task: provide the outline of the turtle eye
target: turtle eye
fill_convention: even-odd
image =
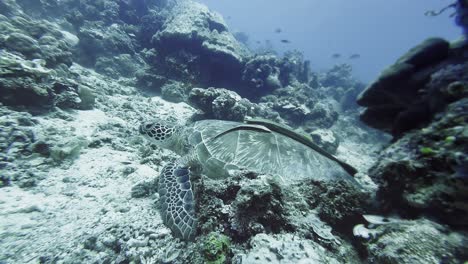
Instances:
[[[150,123],[144,123],[139,126],[139,133],[142,134],[146,134],[151,131],[152,126],[154,126]]]

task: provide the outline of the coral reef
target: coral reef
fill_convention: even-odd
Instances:
[[[252,103],[248,99],[242,98],[237,94],[235,92],[224,89],[217,89],[211,87],[207,89],[197,88],[192,89],[189,95],[188,100],[191,105],[200,110],[203,111],[203,117],[208,119],[212,118],[216,119],[236,121],[243,121],[247,116],[252,117],[260,117],[276,121],[280,121],[279,114],[265,106],[261,104]]]
[[[248,52],[242,45],[237,42],[233,35],[229,32],[223,19],[219,14],[209,11],[207,7],[196,2],[190,1],[182,1],[174,5],[170,12],[169,17],[160,30],[152,37],[152,43],[158,52],[158,59],[154,61],[149,61],[150,65],[163,72],[168,76],[177,80],[194,82],[199,85],[210,86],[225,87],[230,84],[236,83],[239,77],[243,64]]]
[[[281,57],[272,52],[270,41],[265,43],[268,52],[253,54],[245,44],[249,41],[244,34],[231,32],[222,16],[195,1],[157,0],[0,0],[0,198],[0,243],[0,262],[11,263],[266,263],[355,263],[366,262],[399,263],[457,263],[466,260],[467,200],[467,84],[466,41],[449,43],[441,39],[429,39],[403,56],[363,92],[364,84],[353,78],[351,65],[342,64],[320,74],[313,71],[310,64],[299,51],[287,51]],[[177,155],[148,143],[136,134],[142,120],[173,119],[181,122],[207,118],[242,121],[250,117],[259,117],[285,124],[311,136],[315,143],[359,169],[356,179],[363,187],[357,188],[349,182],[322,182],[309,180],[287,185],[281,178],[247,171],[230,171],[227,179],[213,180],[197,175],[193,176],[196,215],[199,222],[194,240],[187,243],[174,236],[158,212],[164,198],[158,191],[160,173]],[[371,126],[393,134],[394,141],[381,151],[389,139],[355,122],[359,113],[355,99],[360,92],[359,103],[367,108],[361,118]],[[466,30],[466,0],[457,2],[457,22]],[[397,215],[405,219],[370,217],[369,213]]]
[[[270,93],[274,90],[278,88],[283,87],[279,79],[280,70],[279,67],[279,62],[276,56],[272,55],[260,55],[254,57],[246,62],[242,75],[242,80],[247,84],[249,88],[245,91],[240,91],[240,93],[245,95],[251,98],[257,98],[261,96],[266,95]]]
[[[429,214],[444,223],[463,228],[467,228],[468,212],[465,203],[467,199],[466,167],[468,160],[466,153],[467,134],[466,127],[467,120],[466,113],[468,100],[466,98],[451,104],[427,127],[419,131],[410,132],[384,150],[379,161],[374,166],[369,173],[380,186],[379,193],[380,198],[388,210],[399,210],[403,214],[417,215],[422,214]]]
[[[1,58],[0,63],[0,89],[2,93],[0,101],[6,105],[24,107],[32,111],[48,110],[56,106],[61,108],[88,109],[92,108],[94,103],[93,91],[85,85],[80,85],[74,81],[69,69],[72,63],[72,50],[78,42],[76,37],[47,22],[39,23],[27,17],[21,16],[6,17],[0,14],[4,30],[0,35]]]
[[[401,217],[414,220],[400,220],[370,221],[369,230],[359,224],[355,229],[355,234],[368,240],[365,245],[369,261],[395,263],[457,263],[467,258],[465,249],[468,214],[466,203],[467,199],[467,132],[467,68],[468,64],[462,59],[467,50],[466,42],[460,41],[450,43],[441,39],[428,39],[405,54],[393,65],[383,72],[380,77],[361,93],[358,100],[359,104],[368,107],[360,117],[367,124],[392,134],[394,141],[379,154],[379,159],[369,171],[369,175],[378,185],[377,195],[378,211],[387,214],[397,214]]]
[[[452,232],[444,226],[438,224],[427,220],[416,220],[408,221],[391,219],[390,221],[374,224],[373,228],[362,230],[369,234],[365,242],[369,256],[368,258],[369,262],[384,263],[459,263],[458,259],[466,259],[467,246],[465,237],[458,233]]]

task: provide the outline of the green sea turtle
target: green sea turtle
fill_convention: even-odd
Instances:
[[[164,222],[173,232],[176,236],[186,240],[191,240],[195,236],[197,220],[195,213],[195,197],[192,189],[191,176],[195,168],[202,168],[202,174],[212,179],[220,179],[228,177],[231,170],[246,170],[279,176],[286,183],[297,183],[307,179],[323,180],[340,179],[354,180],[349,174],[355,174],[356,170],[315,145],[309,138],[297,133],[286,127],[264,120],[251,120],[244,123],[216,120],[203,120],[184,126],[169,122],[154,121],[141,124],[139,129],[140,133],[144,135],[152,142],[161,147],[173,150],[182,157],[164,167],[159,178],[159,190],[161,205],[161,215]]]

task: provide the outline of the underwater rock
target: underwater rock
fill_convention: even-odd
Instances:
[[[251,57],[246,63],[243,69],[242,78],[243,86],[236,88],[236,92],[249,99],[253,100],[257,100],[261,97],[268,95],[281,88],[289,86],[298,86],[310,84],[317,88],[316,77],[310,70],[310,62],[303,59],[303,54],[297,51],[292,52],[286,52],[283,57],[280,58],[272,54],[262,54]]]
[[[81,100],[78,94],[78,84],[67,80],[59,80],[54,83],[52,89],[56,95],[54,99],[55,105],[63,109],[69,108],[73,108],[77,109],[81,102]]]
[[[310,110],[305,119],[303,125],[306,130],[310,130],[319,128],[323,128],[327,129],[332,127],[338,119],[339,115],[336,108],[333,103],[329,101],[322,100],[313,105],[313,106]]]
[[[224,120],[243,121],[250,109],[250,102],[246,99],[244,99],[234,92],[224,89],[218,89],[210,87],[209,89],[195,88],[190,92],[188,100],[191,105],[198,109],[202,110],[207,118],[211,118]]]
[[[324,93],[328,96],[326,97],[331,97],[338,101],[340,105],[343,110],[349,110],[356,109],[358,106],[356,102],[358,95],[365,89],[365,84],[355,79],[352,74],[352,66],[348,64],[341,64],[333,66],[329,71],[328,70],[325,74],[319,75],[318,81],[323,87]]]
[[[466,237],[458,233],[451,231],[443,226],[425,219],[420,220],[404,221],[398,221],[380,225],[369,230],[373,233],[365,244],[369,255],[367,260],[372,263],[438,263],[460,263],[459,260],[466,259],[468,250]]]
[[[106,75],[115,79],[117,79],[120,77],[134,77],[136,72],[143,64],[143,62],[138,62],[138,58],[134,58],[129,54],[119,54],[121,55],[113,56],[109,57],[101,56],[96,59],[95,68],[96,72]]]
[[[317,87],[316,82],[317,76],[311,71],[310,64],[310,60],[305,60],[302,52],[296,50],[292,51],[288,51],[280,58],[279,62],[280,68],[280,72],[279,79],[283,87],[289,85],[293,85],[297,83],[301,83],[309,85],[312,87]]]
[[[26,106],[31,110],[35,108],[40,111],[48,109],[56,105],[70,107],[68,102],[76,101],[77,94],[60,95],[54,91],[55,84],[70,76],[69,66],[73,63],[71,50],[73,46],[72,35],[59,30],[57,26],[45,21],[38,21],[25,17],[15,17],[9,18],[3,17],[5,30],[0,33],[0,47],[5,48],[0,51],[0,88],[1,92],[0,101],[7,105],[16,106]]]
[[[43,60],[34,60],[30,61],[8,52],[0,51],[0,63],[1,67],[0,72],[0,89],[1,93],[0,97],[0,101],[7,105],[17,105],[34,106],[44,108],[50,108],[53,104],[53,100],[54,98],[50,83],[45,82],[51,72],[50,70],[44,67],[45,63]]]
[[[314,89],[306,84],[296,83],[292,86],[277,89],[270,95],[264,96],[261,100],[265,105],[279,113],[281,117],[285,119],[291,127],[300,127],[308,133],[317,129],[327,129],[334,125],[338,119],[338,102],[328,97],[323,89]]]
[[[260,104],[251,103],[248,99],[242,98],[235,92],[224,89],[210,87],[209,89],[196,88],[192,89],[188,98],[189,103],[194,107],[202,111],[205,118],[211,118],[224,120],[243,121],[246,116],[255,117],[261,117],[276,121],[279,120],[279,114]]]
[[[30,58],[37,57],[39,52],[40,52],[40,48],[37,41],[33,38],[24,34],[20,33],[10,33],[12,34],[8,35],[4,42],[4,46],[5,45],[7,49],[21,53]]]
[[[370,194],[366,190],[360,189],[351,183],[342,181],[320,182],[309,181],[298,187],[301,194],[303,195],[304,199],[310,207],[317,212],[319,217],[337,231],[347,233],[351,231],[354,225],[360,222],[365,209],[369,206],[370,200]]]
[[[79,109],[84,110],[89,110],[93,109],[95,104],[96,96],[92,90],[91,88],[87,87],[84,85],[78,85],[78,89],[77,92],[80,99],[79,108]]]
[[[240,242],[244,242],[254,235],[262,232],[271,233],[277,233],[286,230],[292,231],[292,227],[289,222],[288,215],[289,208],[283,198],[283,189],[268,175],[258,175],[249,172],[245,173],[235,173],[230,178],[221,181],[209,180],[205,180],[203,184],[196,193],[198,194],[197,208],[200,226],[198,227],[201,235],[215,231],[227,234],[233,241]]]
[[[55,163],[60,164],[67,160],[71,160],[75,159],[79,156],[82,149],[87,147],[88,142],[85,138],[77,137],[79,138],[74,138],[70,140],[66,140],[58,143],[50,149],[50,156]]]
[[[449,105],[445,111],[436,116],[435,120],[427,127],[417,131],[407,133],[400,139],[385,149],[381,155],[379,161],[369,170],[369,175],[379,184],[378,197],[382,203],[384,211],[391,211],[396,210],[403,215],[411,216],[418,215],[429,215],[443,223],[464,229],[468,229],[468,209],[466,205],[468,189],[467,172],[468,157],[466,153],[466,145],[468,144],[467,117],[468,98],[464,98]]]
[[[468,38],[468,3],[464,0],[457,0],[456,7],[456,17],[455,19],[457,24],[462,27],[465,36],[465,40],[467,40]]]
[[[214,232],[212,232],[205,237],[205,241],[201,242],[203,243],[202,254],[204,259],[204,263],[211,264],[218,264],[227,263],[231,248],[230,247],[230,242],[229,238],[225,235]]]
[[[161,91],[161,87],[168,82],[168,81],[167,77],[154,73],[152,70],[144,69],[135,72],[136,81],[136,85],[139,89],[148,90],[158,93],[162,92]]]
[[[0,178],[0,187],[15,185],[21,188],[28,188],[36,186],[37,182],[44,177],[44,172],[34,162],[32,158],[42,155],[46,158],[49,154],[48,145],[45,141],[38,140],[35,131],[35,126],[39,123],[32,115],[26,112],[19,112],[13,111],[0,104],[0,169],[1,173]]]
[[[4,17],[0,20],[4,20],[1,25],[2,31],[0,34],[0,47],[5,48],[6,51],[14,52],[20,54],[29,60],[36,59],[42,59],[46,61],[45,65],[49,68],[55,68],[61,66],[67,68],[72,64],[72,48],[73,44],[68,40],[69,33],[62,31],[54,24],[42,20],[36,21],[23,16],[17,16],[10,18]]]
[[[249,88],[245,91],[241,90],[239,92],[240,94],[245,96],[250,99],[256,99],[262,96],[266,95],[270,93],[274,90],[283,87],[279,79],[280,71],[279,65],[279,61],[277,57],[273,55],[257,55],[245,63],[242,74],[242,78],[243,82],[247,84]]]
[[[77,35],[79,39],[79,41],[76,52],[76,61],[84,66],[95,67],[100,57],[108,57],[108,60],[113,60],[112,57],[116,55],[128,54],[122,57],[114,59],[124,65],[130,65],[132,60],[135,65],[139,64],[137,59],[134,58],[135,54],[135,47],[132,39],[122,26],[115,24],[109,27],[104,27],[89,23],[81,27]],[[118,66],[120,65],[113,66],[107,66],[120,73],[125,70]],[[104,58],[101,58],[100,64],[105,63]],[[102,64],[99,68],[103,68]]]
[[[180,82],[173,81],[165,84],[161,87],[161,94],[162,98],[168,101],[173,102],[177,102],[175,103],[186,101],[190,88],[185,85],[184,83]]]
[[[368,87],[359,96],[357,103],[368,108],[361,114],[361,120],[370,126],[390,133],[395,137],[399,137],[404,133],[412,129],[419,128],[427,124],[436,113],[441,111],[449,103],[440,94],[441,87],[434,88],[427,84],[436,81],[442,77],[437,72],[457,64],[464,68],[464,73],[458,72],[457,79],[466,79],[466,68],[468,64],[459,62],[456,48],[451,48],[447,41],[435,38],[427,40],[409,51],[381,74],[379,78]],[[444,71],[450,75],[454,74]]]
[[[335,154],[338,148],[339,144],[339,140],[333,131],[321,129],[317,129],[308,134],[310,135],[310,136],[314,142],[315,143],[324,149],[331,154]]]
[[[223,19],[219,14],[212,12],[205,6],[195,1],[183,1],[175,4],[166,23],[164,23],[162,30],[158,31],[153,37],[152,42],[162,57],[159,61],[159,67],[164,68],[168,71],[170,70],[170,65],[165,65],[164,61],[172,60],[181,62],[186,61],[186,65],[198,72],[198,76],[195,80],[206,86],[222,86],[229,84],[237,83],[240,78],[240,72],[248,52],[234,37],[228,30],[228,28]],[[180,80],[187,79],[187,73],[181,72],[178,75],[173,77]],[[194,58],[189,60],[183,58],[184,56]]]
[[[335,65],[322,76],[320,76],[319,81],[323,86],[328,87],[346,87],[351,86],[349,85],[353,83],[352,76],[352,66],[349,64],[344,63],[344,64]]]
[[[249,237],[259,233],[277,233],[283,230],[291,230],[291,226],[288,224],[287,211],[283,207],[284,203],[282,190],[279,184],[273,180],[261,176],[256,179],[251,180],[242,185],[237,194],[233,206],[236,213],[235,216],[236,231],[240,233],[248,234]]]
[[[330,263],[334,264],[343,263],[334,257],[333,254],[327,254],[327,251],[321,246],[307,239],[296,237],[292,234],[279,234],[275,235],[259,234],[254,236],[249,243],[251,249],[247,251],[245,255],[239,255],[238,257],[242,263],[325,263]]]
[[[161,30],[168,16],[167,12],[163,12],[166,10],[156,11],[152,9],[147,14],[141,17],[140,22],[139,29],[137,35],[138,42],[142,47],[150,50],[153,46],[151,42],[153,37],[157,32]]]

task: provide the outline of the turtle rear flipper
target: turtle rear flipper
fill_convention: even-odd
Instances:
[[[188,166],[184,166],[177,162],[171,162],[163,168],[162,172],[159,178],[159,192],[161,204],[160,212],[165,225],[173,231],[174,235],[184,240],[191,240],[195,237],[196,229],[196,222],[194,197],[190,180],[190,170]]]

